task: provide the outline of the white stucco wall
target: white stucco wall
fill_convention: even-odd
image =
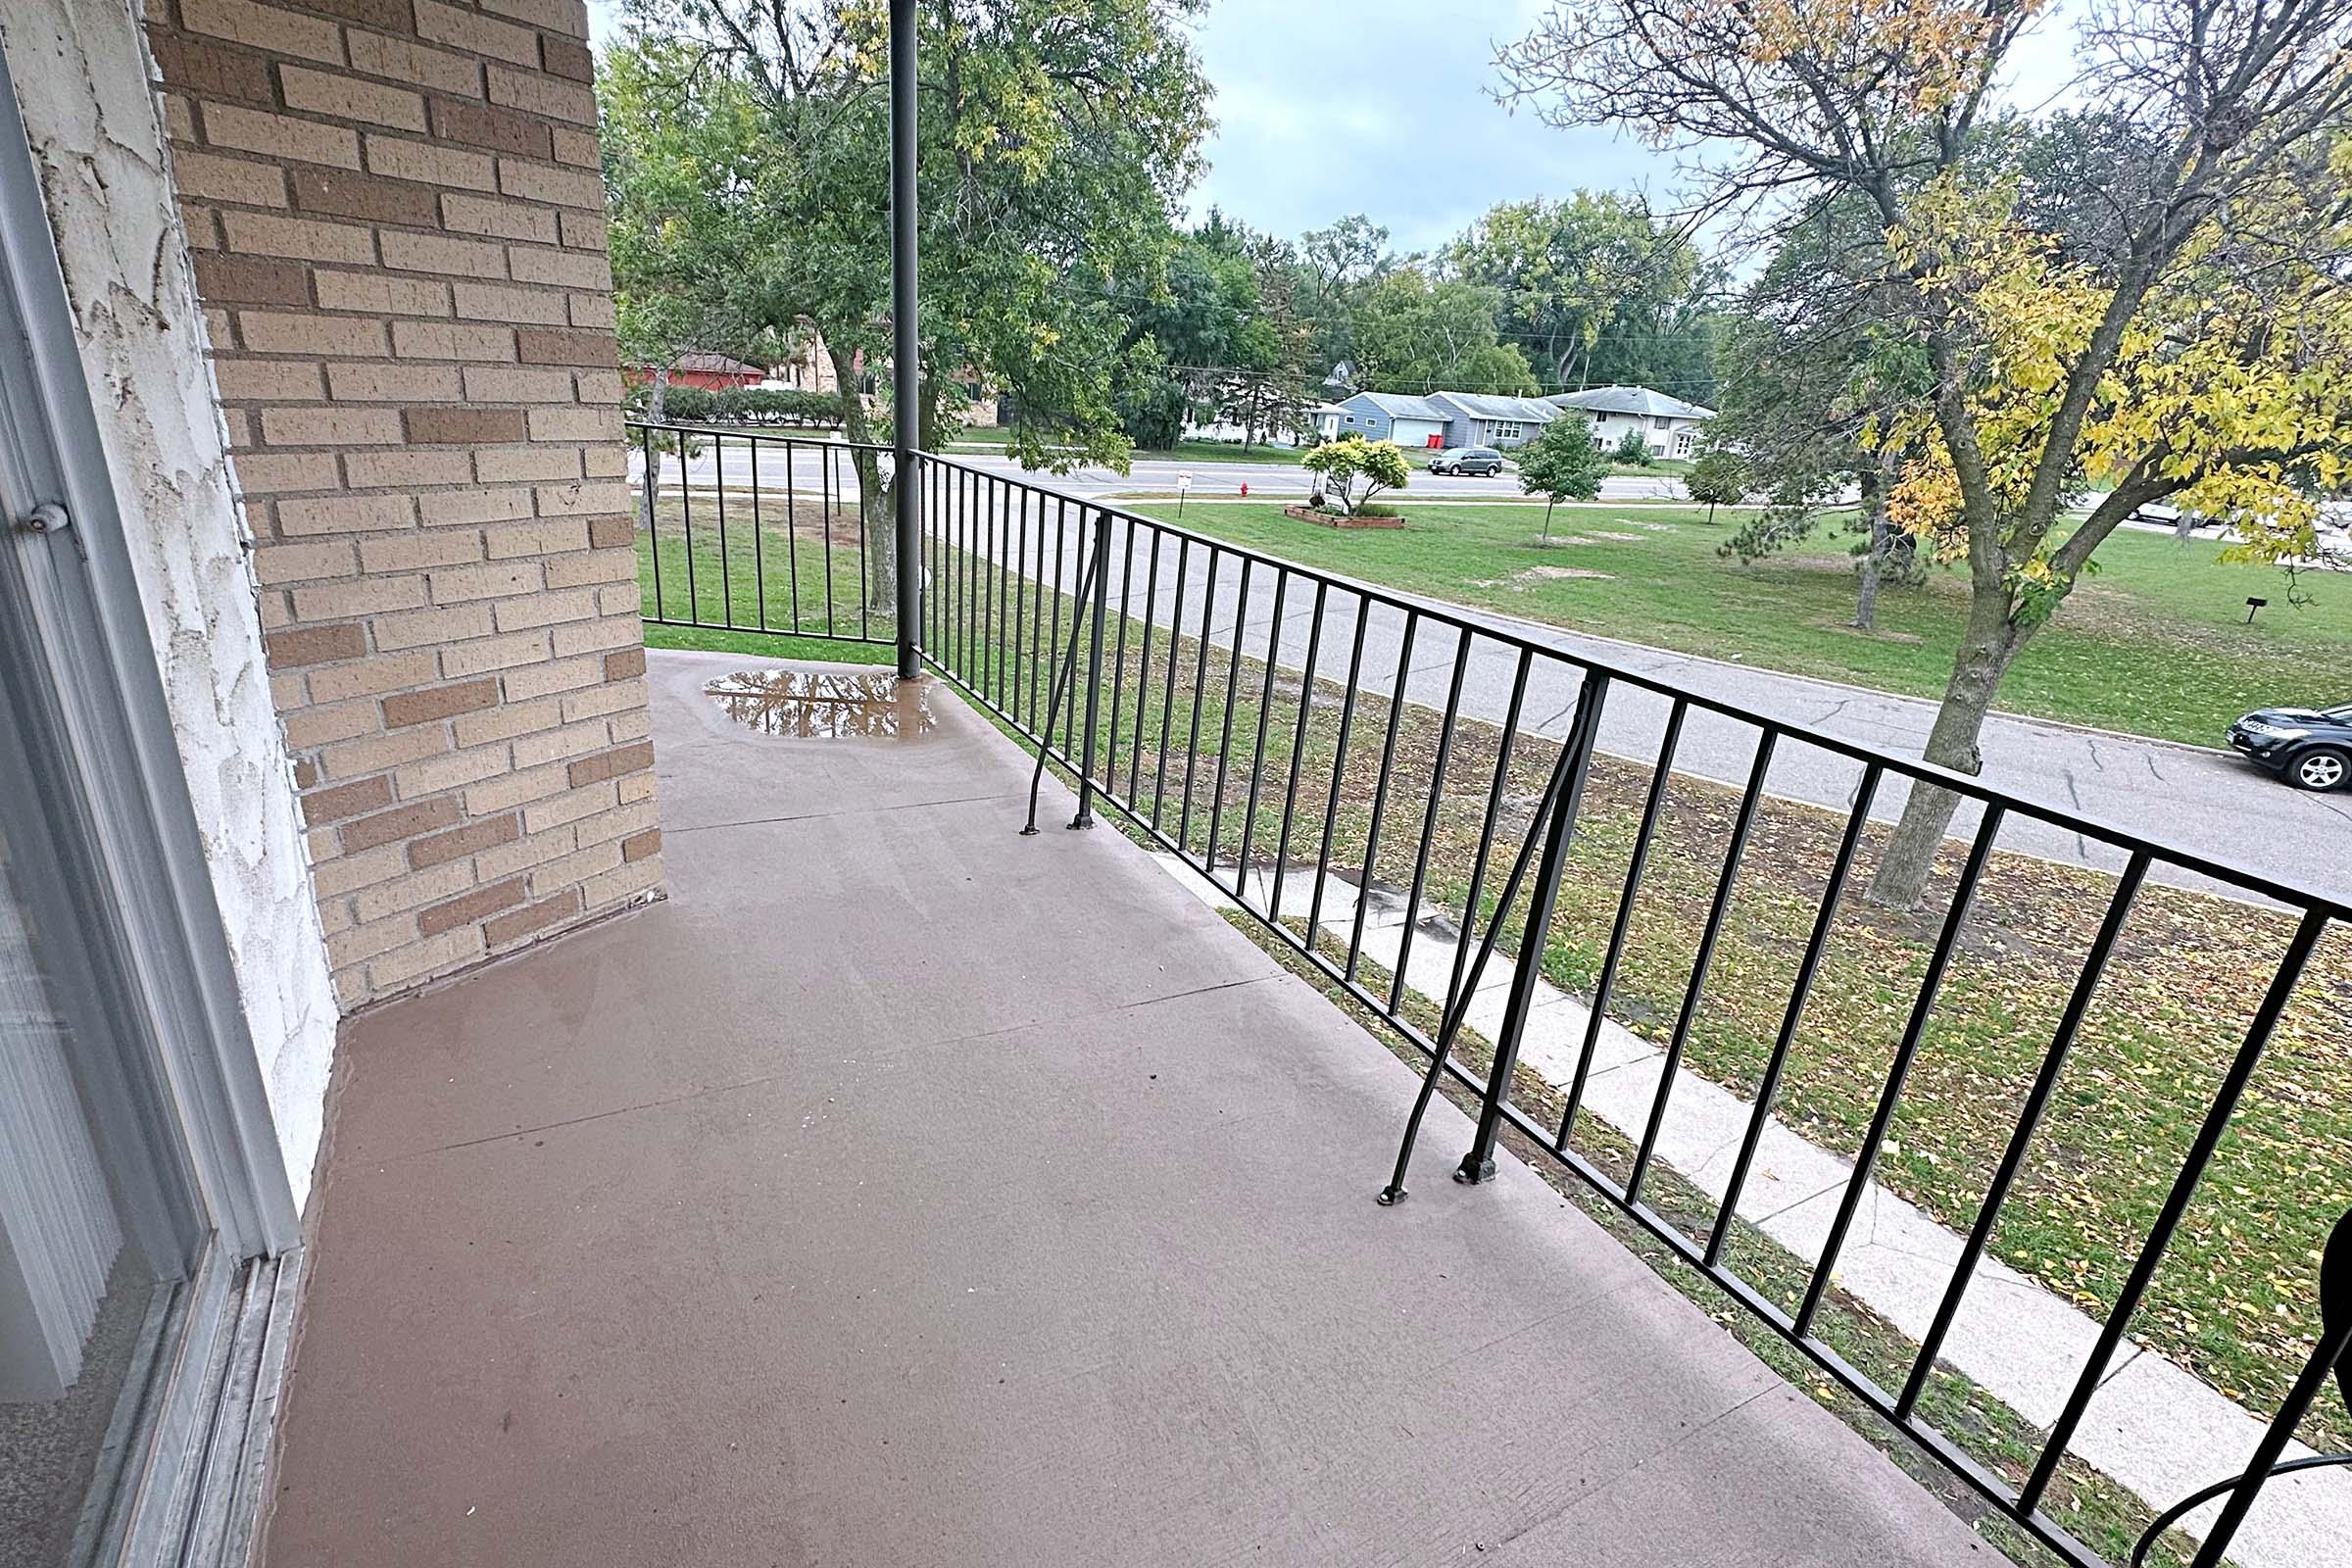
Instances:
[[[38,167],[83,366],[106,436],[108,463],[248,1020],[298,1201],[306,1195],[318,1149],[337,1016],[287,753],[269,688],[246,533],[233,491],[184,233],[173,202],[159,103],[151,90],[145,41],[126,0],[6,0],[0,7],[0,39]]]

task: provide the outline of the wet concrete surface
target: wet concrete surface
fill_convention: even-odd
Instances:
[[[274,1568],[353,1564],[970,1565],[1432,1564],[1999,1564],[1997,1552],[1517,1164],[1476,1190],[1446,1180],[1470,1128],[1440,1102],[1397,1209],[1373,1204],[1415,1085],[1406,1067],[1108,830],[1020,836],[1027,760],[953,696],[930,692],[934,729],[919,742],[752,733],[708,689],[764,667],[736,656],[650,655],[670,900],[349,1023],[267,1555]]]
[[[728,717],[757,733],[778,737],[916,740],[936,729],[931,681],[900,682],[892,670],[819,668],[742,669],[708,681],[703,690]]]

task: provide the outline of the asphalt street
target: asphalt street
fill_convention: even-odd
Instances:
[[[2069,818],[2065,825],[2011,813],[1999,845],[2061,862],[2116,869],[2127,857],[2094,830],[2142,835],[2158,846],[2352,906],[2352,793],[2308,795],[2262,775],[2228,753],[1996,713],[1983,734],[1985,784]],[[1585,662],[1903,759],[1919,757],[1935,710],[1929,702],[1600,638],[1455,605],[1442,611]],[[1222,553],[1212,603],[1200,548],[1193,549],[1180,600],[1168,540],[1155,591],[1149,593],[1148,535],[1128,562],[1123,531],[1114,538],[1112,606],[1198,633],[1206,611],[1212,646],[1230,649],[1238,625],[1247,657],[1265,658],[1272,633],[1273,585],[1261,568],[1243,602],[1238,561]],[[693,485],[750,486],[756,479],[766,495],[856,495],[855,467],[835,443],[752,446],[732,441],[709,446],[686,465]],[[1442,707],[1460,636],[1421,619],[1407,657],[1405,612],[1376,604],[1366,619],[1360,685],[1375,694],[1393,690],[1401,659],[1408,700]],[[1820,747],[1784,739],[1770,764],[1767,787],[1773,794],[1836,808],[1851,808],[1862,765]],[[1676,748],[1676,769],[1738,786],[1753,764],[1757,727],[1717,713],[1692,711]],[[1605,704],[1601,748],[1637,761],[1655,761],[1672,704],[1666,697],[1620,682]],[[1174,488],[1175,464],[1141,464],[1126,480],[1100,468],[1062,476],[1032,475],[1002,458],[956,461],[1082,499],[1138,489]],[[1463,681],[1462,712],[1498,723],[1506,711],[1518,656],[1512,646],[1473,636]],[[1537,661],[1522,723],[1552,739],[1565,735],[1581,683],[1574,665]],[[1305,475],[1281,466],[1193,465],[1193,497],[1205,501],[1235,491],[1248,473],[1253,497],[1300,494]],[[1352,593],[1330,592],[1315,676],[1343,680],[1361,605]],[[1288,595],[1274,657],[1288,670],[1305,663],[1312,596]],[[1416,474],[1415,494],[1513,495],[1514,479],[1438,479]],[[1054,580],[1054,556],[1033,520],[1024,563],[1032,579]],[[1907,785],[1889,774],[1873,799],[1874,819],[1898,814]],[[2212,888],[2209,879],[2160,860],[2151,874],[2158,881]],[[1074,533],[1059,542],[1061,582],[1076,582],[1079,545]],[[1001,541],[978,548],[1010,567],[1014,545]],[[1964,806],[1952,832],[1973,833],[1978,813]],[[663,481],[676,483],[675,456],[662,463]],[[1673,484],[1664,480],[1612,480],[1613,484]]]
[[[1181,474],[1191,474],[1190,496],[1200,500],[1239,500],[1245,483],[1251,498],[1294,502],[1309,493],[1313,476],[1294,465],[1137,461],[1125,476],[1103,466],[1079,467],[1066,474],[1031,472],[1002,454],[953,454],[954,462],[993,474],[1048,486],[1068,496],[1099,500],[1125,495],[1175,495]],[[846,500],[858,494],[855,466],[845,445],[820,439],[791,440],[765,433],[758,441],[734,436],[711,440],[686,461],[686,475],[692,484],[749,488],[757,480],[763,493],[816,495],[822,486]],[[1416,471],[1408,488],[1412,498],[1444,500],[1523,499],[1517,478],[1511,471],[1490,478],[1434,475]],[[1604,479],[1599,499],[1606,501],[1684,499],[1683,483],[1672,475],[1622,475]],[[675,483],[680,469],[674,449],[656,455],[662,483]],[[643,470],[642,450],[632,448],[632,477]]]
[[[2012,810],[2000,830],[1999,847],[2069,864],[2120,869],[2128,854],[2095,830],[2145,839],[2162,851],[2230,867],[2352,906],[2352,794],[2315,795],[2290,789],[2225,753],[1996,713],[1983,734],[1985,784],[2066,819],[2054,823]],[[1905,760],[1919,758],[1934,716],[1933,703],[1566,631],[1477,610],[1396,596],[1587,662]],[[1123,527],[1113,531],[1110,607],[1197,636],[1206,618],[1210,646],[1230,651],[1238,629],[1245,658],[1273,658],[1287,671],[1305,667],[1314,599],[1293,582],[1275,629],[1273,570],[1254,568],[1244,601],[1241,562],[1221,551],[1212,588],[1203,545],[1189,548],[1179,596],[1175,540],[1164,537],[1154,581],[1149,529],[1138,529],[1132,558]],[[1451,628],[1420,616],[1408,635],[1408,611],[1331,590],[1312,673],[1319,679],[1345,680],[1360,616],[1364,621],[1359,686],[1385,696],[1402,679],[1407,701],[1442,709],[1457,659],[1465,659],[1461,703],[1464,715],[1499,723],[1507,710],[1519,657],[1514,646]],[[1766,773],[1769,793],[1833,808],[1851,808],[1864,765],[1816,744],[1784,737]],[[1676,745],[1676,770],[1738,786],[1748,779],[1760,731],[1753,723],[1693,709]],[[1605,699],[1599,744],[1607,754],[1653,763],[1673,707],[1670,698],[1619,680]],[[1583,680],[1576,666],[1540,658],[1533,663],[1521,725],[1555,740],[1567,735]],[[1055,545],[1033,512],[1023,564],[1031,579],[1054,580],[1057,553],[1064,587],[1075,585],[1080,567],[1075,527]],[[1898,816],[1908,781],[1888,773],[1873,798],[1873,819]],[[2151,879],[2216,891],[2238,892],[2160,858]],[[980,541],[978,552],[1012,570],[1021,547],[1016,543]],[[1964,805],[1952,833],[1973,834],[1979,812]]]

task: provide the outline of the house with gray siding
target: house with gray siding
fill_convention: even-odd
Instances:
[[[1445,444],[1448,447],[1490,446],[1501,449],[1517,448],[1532,440],[1543,426],[1558,416],[1560,410],[1544,400],[1506,396],[1438,391],[1425,400],[1448,416]]]
[[[1336,428],[1338,436],[1358,435],[1371,440],[1392,440],[1401,447],[1423,448],[1455,444],[1447,438],[1452,412],[1441,407],[1435,399],[1381,392],[1359,392],[1339,404],[1340,416]]]

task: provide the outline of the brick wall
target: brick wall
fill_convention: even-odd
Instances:
[[[616,907],[660,883],[659,839],[585,13],[581,0],[148,0],[147,21],[234,466],[253,535],[272,693],[293,751],[331,964],[344,1006],[384,997]]]

